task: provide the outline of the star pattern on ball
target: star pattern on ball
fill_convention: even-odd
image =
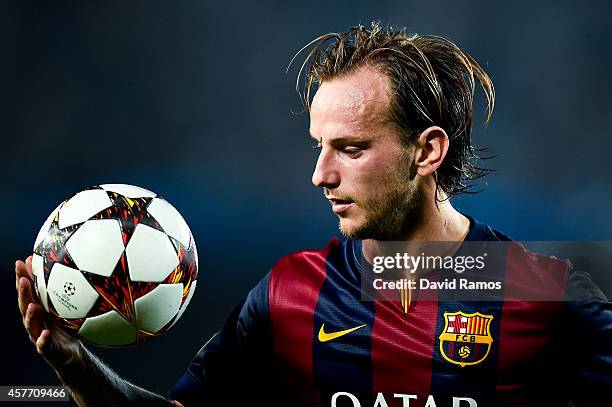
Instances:
[[[110,201],[111,205],[90,217],[86,221],[63,228],[58,227],[61,209],[57,212],[44,238],[33,251],[42,257],[45,283],[47,283],[54,264],[59,263],[74,269],[79,269],[66,247],[66,243],[83,224],[89,221],[111,219],[119,221],[123,251],[110,276],[105,276],[82,270],[82,274],[89,283],[99,293],[99,298],[93,306],[89,316],[101,315],[109,311],[115,311],[126,320],[133,324],[137,322],[134,305],[134,301],[152,291],[160,284],[183,284],[182,304],[187,298],[191,284],[197,277],[197,255],[194,243],[185,247],[174,238],[166,234],[163,228],[146,209],[154,198],[150,197],[132,198],[97,186],[88,189],[104,190]],[[179,263],[162,282],[134,281],[130,279],[126,249],[136,229],[140,223],[163,233],[170,241]],[[82,324],[85,319],[69,320],[60,318],[56,309],[50,301],[49,311],[56,319],[75,332]],[[138,330],[139,341],[158,334]],[[65,295],[74,295],[75,286],[64,285]],[[66,205],[66,200],[61,206]]]

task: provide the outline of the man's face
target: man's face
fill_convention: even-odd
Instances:
[[[387,77],[376,69],[368,67],[346,76],[322,83],[312,101],[310,132],[320,148],[320,152],[312,178],[313,185],[323,188],[326,197],[332,205],[332,209],[339,218],[341,232],[348,238],[357,239],[400,240],[420,219],[422,211],[422,194],[419,177],[411,176],[413,152],[401,141],[399,130],[387,121],[389,104],[389,85]]]

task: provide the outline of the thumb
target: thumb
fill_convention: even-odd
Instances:
[[[48,329],[44,329],[41,333],[36,342],[37,351],[49,364],[55,368],[60,368],[69,363],[74,359],[79,357],[77,346],[78,341],[67,334],[62,334],[61,330],[55,329],[52,331]]]

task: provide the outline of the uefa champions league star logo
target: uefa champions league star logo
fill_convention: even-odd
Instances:
[[[71,296],[75,294],[76,290],[75,286],[74,285],[72,282],[66,282],[64,285],[64,291],[66,295]]]

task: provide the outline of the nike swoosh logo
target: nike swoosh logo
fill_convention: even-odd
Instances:
[[[323,323],[318,333],[318,340],[321,342],[325,342],[330,341],[337,338],[345,335],[356,330],[366,326],[366,324],[365,324],[344,330],[336,332],[328,333],[324,332],[324,325]]]

